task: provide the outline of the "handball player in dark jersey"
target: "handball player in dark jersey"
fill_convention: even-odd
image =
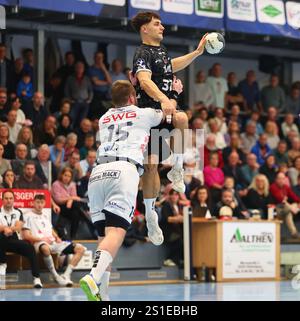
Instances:
[[[171,59],[166,49],[162,44],[164,28],[159,15],[153,12],[139,12],[131,21],[133,28],[140,33],[142,44],[136,50],[133,61],[133,67],[132,74],[135,85],[139,107],[149,107],[163,110],[166,116],[166,122],[160,125],[159,128],[165,128],[169,130],[176,128],[171,138],[171,148],[173,152],[174,164],[167,176],[172,183],[173,189],[181,193],[185,192],[185,186],[183,178],[183,165],[184,143],[183,139],[185,130],[188,129],[188,119],[185,113],[177,110],[177,102],[178,96],[182,90],[182,83],[174,77],[174,73],[186,68],[197,57],[203,53],[206,40],[205,39],[206,35],[203,36],[196,50],[186,55]],[[154,209],[154,205],[160,189],[160,180],[158,172],[158,164],[163,160],[161,156],[162,149],[154,151],[148,146],[148,156],[145,160],[145,171],[142,179],[144,200],[146,211],[145,215],[147,223],[148,235],[153,244],[158,245],[162,244],[163,240],[163,235],[158,223],[158,216]],[[164,141],[162,145],[167,144]]]

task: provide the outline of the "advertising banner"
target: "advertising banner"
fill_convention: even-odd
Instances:
[[[223,278],[226,279],[249,278],[274,278],[276,271],[276,224],[268,223],[253,223],[249,224],[234,222],[227,222],[223,224]]]

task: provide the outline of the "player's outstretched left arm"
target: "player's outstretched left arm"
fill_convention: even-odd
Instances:
[[[190,53],[183,56],[178,57],[171,60],[173,71],[175,73],[185,68],[192,63],[194,59],[203,54],[204,49],[206,42],[206,37],[208,33],[206,33],[201,39],[198,45],[197,49]]]

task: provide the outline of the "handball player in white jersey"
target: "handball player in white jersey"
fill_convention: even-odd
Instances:
[[[135,208],[138,190],[139,178],[143,173],[144,152],[147,145],[151,127],[155,127],[162,122],[164,117],[162,111],[149,108],[137,108],[136,103],[136,97],[135,90],[129,81],[116,81],[112,87],[112,101],[115,108],[111,108],[99,119],[99,127],[101,144],[98,150],[97,161],[98,165],[93,170],[90,176],[88,190],[89,204],[92,221],[97,229],[99,237],[99,242],[91,272],[80,280],[80,285],[86,294],[88,299],[92,301],[108,300],[108,287],[110,266],[123,242],[127,230],[131,223]],[[163,236],[155,215],[152,221],[147,221],[148,235],[152,243],[161,243]]]

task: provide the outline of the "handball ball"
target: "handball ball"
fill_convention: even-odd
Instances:
[[[206,42],[205,47],[206,51],[210,54],[218,54],[222,52],[225,46],[225,41],[224,37],[220,33],[214,32],[210,33],[206,36]]]

